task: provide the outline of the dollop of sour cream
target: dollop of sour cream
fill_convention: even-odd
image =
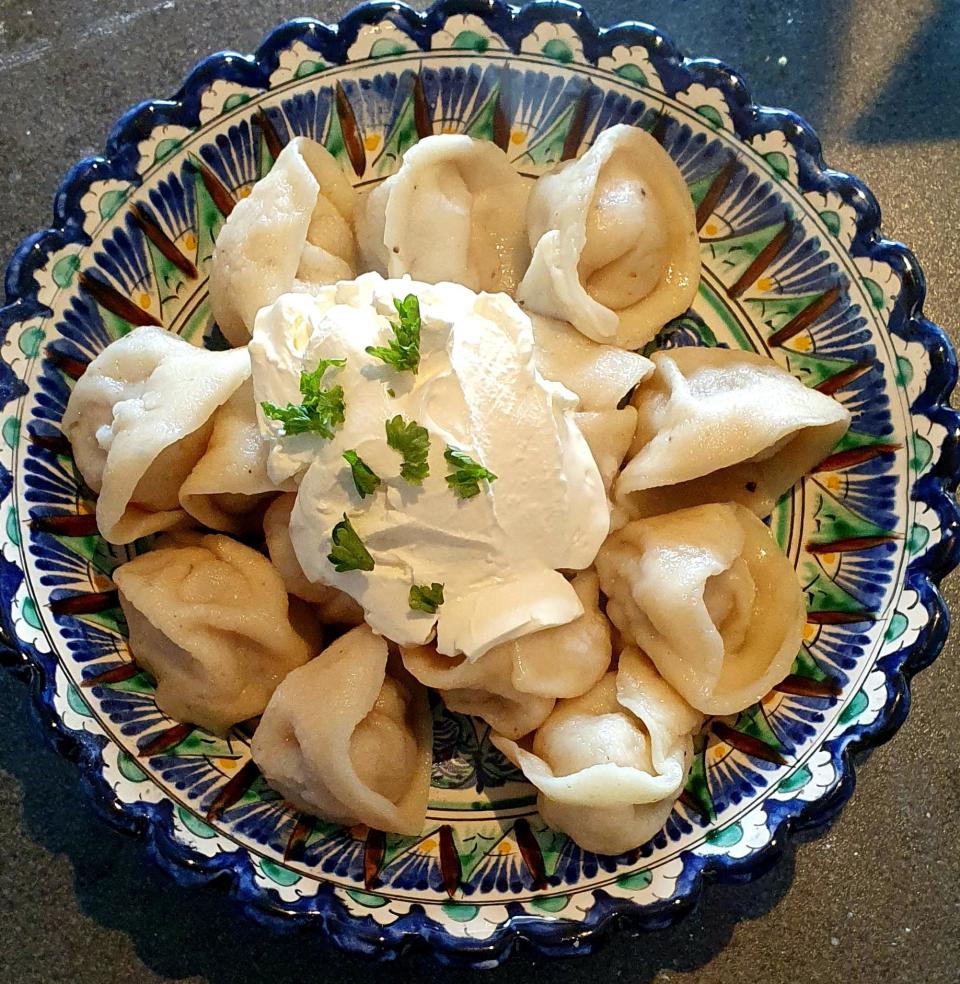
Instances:
[[[599,470],[572,414],[578,398],[560,384],[543,379],[535,365],[533,329],[526,314],[505,294],[478,294],[452,282],[430,285],[408,280],[387,280],[373,273],[308,294],[287,294],[259,312],[250,345],[255,399],[281,405],[300,403],[299,375],[316,367],[321,359],[346,359],[344,367],[327,370],[323,385],[344,387],[345,421],[329,441],[316,434],[282,435],[282,425],[260,415],[262,432],[273,442],[267,467],[273,481],[294,478],[300,483],[290,525],[293,547],[308,579],[344,590],[360,603],[373,630],[402,645],[425,644],[435,636],[439,652],[475,659],[500,642],[573,620],[583,612],[580,601],[561,571],[589,567],[609,530],[609,511]],[[367,346],[385,346],[393,336],[394,300],[416,294],[422,315],[419,372],[399,372],[366,351]],[[400,477],[401,455],[387,445],[385,422],[398,414],[429,432],[429,474],[419,486]],[[376,564],[371,571],[336,572],[329,558],[332,530],[345,514]],[[480,495],[459,499],[445,480],[452,469],[443,456],[447,446],[461,450],[497,476],[495,481],[480,481]],[[382,481],[374,493],[361,498],[343,453],[353,449]],[[411,585],[444,586],[444,601],[435,615],[409,608]]]

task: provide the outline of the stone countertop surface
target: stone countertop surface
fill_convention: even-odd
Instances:
[[[837,821],[817,837],[803,837],[770,872],[749,886],[711,886],[691,915],[674,928],[638,937],[620,933],[592,957],[554,962],[524,954],[485,978],[513,984],[548,973],[555,982],[597,981],[803,984],[901,982],[952,984],[960,980],[960,789],[951,749],[960,703],[960,646],[954,633],[939,660],[914,680],[911,716],[893,741],[858,760],[856,793]],[[481,974],[439,968],[423,956],[382,967],[337,953],[318,939],[278,938],[241,918],[217,888],[181,889],[144,857],[141,846],[106,827],[86,803],[75,768],[43,742],[24,685],[5,673],[0,679],[0,978],[8,982],[240,984],[244,982],[461,981]],[[689,53],[717,56],[743,72],[757,102],[790,107],[818,129],[828,162],[863,177],[884,206],[883,232],[911,244],[928,276],[927,314],[957,339],[960,273],[960,0],[807,0],[795,3],[699,0],[594,0],[587,5],[601,24],[632,17],[655,23]],[[71,162],[98,151],[112,122],[132,103],[173,92],[193,62],[216,49],[250,50],[279,21],[302,14],[334,21],[348,9],[342,2],[278,0],[0,0],[0,254],[7,257],[21,238],[48,222],[58,181]],[[952,608],[958,602],[960,579],[948,578],[944,590]]]

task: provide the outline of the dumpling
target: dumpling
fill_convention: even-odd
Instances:
[[[387,642],[363,624],[341,637],[308,664],[290,674],[273,695],[252,740],[251,755],[270,784],[298,809],[337,823],[352,824],[361,822],[380,830],[415,836],[423,826],[431,775],[432,723],[426,692],[399,668],[389,665]]]
[[[395,279],[409,274],[414,280],[430,283],[453,281],[476,291],[514,293],[530,256],[523,223],[530,184],[512,168],[505,154],[495,144],[461,134],[429,136],[408,149],[398,171],[370,192],[359,213],[357,229],[359,247],[366,268]]]
[[[538,179],[530,195],[526,222],[533,256],[517,292],[517,300],[529,310],[571,323],[576,329],[595,340],[634,350],[649,341],[666,322],[686,311],[695,296],[700,278],[699,244],[691,195],[679,170],[657,141],[643,130],[620,123],[602,132],[585,155]]]
[[[709,715],[732,714],[753,704],[788,674],[800,648],[806,613],[802,590],[792,566],[762,521],[738,503],[699,506],[631,523],[607,539],[596,560],[601,588],[607,597],[607,615],[624,635],[648,654],[662,675],[692,706]]]
[[[212,529],[235,534],[247,533],[260,527],[266,509],[271,499],[280,491],[296,488],[292,479],[279,486],[269,478],[266,468],[269,446],[260,433],[254,400],[252,381],[248,379],[215,414],[209,441],[202,456],[180,488],[179,499],[182,508],[200,523]]]
[[[439,655],[433,647],[401,648],[405,666],[421,682],[440,691],[447,706],[456,711],[481,717],[499,733],[515,739],[537,728],[553,708],[555,699],[576,696],[589,690],[609,668],[612,656],[610,624],[599,608],[599,579],[594,571],[578,573],[571,583],[585,611],[574,621],[502,643],[473,662]]]
[[[609,497],[625,456],[634,438],[638,413],[632,406],[621,409],[574,413],[574,419],[588,444],[596,462],[605,488]]]
[[[649,515],[708,502],[736,501],[762,516],[769,514],[780,495],[825,457],[849,427],[850,415],[838,401],[807,387],[769,359],[753,353],[717,348],[685,347],[653,353],[656,373],[637,390],[633,402],[638,411],[637,435],[628,460],[615,487],[615,498],[638,515]]]
[[[250,376],[250,361],[246,350],[215,352],[199,348],[160,328],[145,325],[109,344],[91,363],[72,391],[63,418],[63,432],[72,445],[75,462],[85,481],[97,495],[97,521],[101,534],[111,543],[124,544],[149,534],[184,524],[186,517],[179,500],[180,488],[204,452],[212,430],[214,414]]]
[[[129,629],[129,648],[136,662],[156,679],[156,705],[168,716],[222,734],[232,725],[261,713],[281,679],[320,651],[320,629],[304,606],[290,602],[280,577],[262,554],[225,536],[187,534],[117,567],[113,576]]]
[[[257,312],[286,292],[353,279],[356,269],[355,243],[352,226],[355,203],[354,191],[337,162],[323,146],[305,137],[297,137],[285,146],[268,174],[255,184],[249,196],[238,202],[220,231],[210,267],[209,292],[211,312],[225,338],[236,347],[249,341]]]
[[[283,580],[287,591],[296,597],[313,605],[322,622],[357,626],[363,621],[363,609],[352,597],[336,588],[326,585],[309,581],[305,575],[295,553],[289,528],[290,517],[296,498],[294,492],[280,496],[271,503],[264,516],[263,524],[267,548],[271,561]]]
[[[538,810],[547,823],[568,835],[583,849],[603,854],[620,854],[646,842],[663,826],[683,788],[693,755],[693,736],[704,720],[657,673],[651,662],[636,649],[628,648],[621,653],[617,673],[607,673],[586,695],[561,701],[537,732],[529,749],[496,735],[492,740],[538,790]]]
[[[577,331],[568,324],[528,311],[534,331],[536,347],[535,354],[541,374],[546,378],[561,383],[580,398],[580,409],[590,412],[615,409],[634,387],[654,371],[653,363],[642,355],[611,345],[598,344]]]

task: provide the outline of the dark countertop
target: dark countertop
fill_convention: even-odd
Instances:
[[[960,980],[960,789],[949,743],[954,738],[960,701],[960,646],[954,635],[938,662],[915,679],[911,717],[892,743],[859,760],[857,792],[829,830],[790,851],[775,869],[749,887],[711,887],[694,914],[673,929],[634,939],[621,934],[594,957],[557,963],[523,956],[486,978],[519,983],[547,970],[555,981],[716,982],[917,982],[944,984]],[[331,950],[318,940],[278,939],[240,918],[216,889],[180,889],[145,859],[138,845],[102,825],[85,801],[75,768],[44,745],[23,684],[3,673],[0,684],[0,976],[3,982],[206,982],[232,984],[248,981],[451,981],[480,975],[442,970],[421,958],[381,969]],[[758,101],[794,108],[818,128],[829,162],[863,177],[884,205],[884,231],[912,245],[929,277],[928,315],[957,339],[960,281],[960,4],[957,0],[806,0],[800,3],[693,0],[599,0],[588,5],[600,23],[636,16],[659,25],[690,53],[718,56],[743,71]],[[249,50],[281,19],[304,14],[335,19],[348,8],[343,3],[264,0],[249,4],[220,0],[0,0],[0,254],[7,257],[21,238],[47,222],[59,177],[72,162],[101,148],[108,126],[133,102],[173,92],[193,61],[219,47]],[[960,600],[960,578],[950,578],[945,590],[952,607]]]

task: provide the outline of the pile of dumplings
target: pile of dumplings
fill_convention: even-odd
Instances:
[[[114,577],[128,625],[131,656],[155,678],[157,705],[169,716],[224,735],[241,723],[256,726],[250,752],[267,780],[297,809],[332,821],[414,835],[423,827],[431,774],[431,717],[426,688],[434,688],[449,708],[489,723],[495,743],[537,789],[541,816],[587,850],[614,855],[638,847],[660,830],[685,784],[696,735],[708,717],[746,709],[789,673],[800,646],[806,608],[796,574],[763,522],[780,496],[830,452],[850,423],[841,404],[801,384],[766,357],[728,349],[691,347],[636,354],[666,323],[689,308],[699,283],[699,247],[689,190],[671,159],[648,133],[620,124],[600,134],[588,152],[534,181],[520,177],[497,146],[462,135],[429,136],[408,150],[397,172],[370,190],[356,191],[324,147],[297,137],[225,222],[210,270],[210,304],[230,350],[203,350],[158,327],[141,327],[108,345],[74,386],[62,423],[82,479],[97,496],[97,526],[112,545],[157,534],[153,548],[116,568]],[[356,601],[335,588],[306,579],[289,533],[297,479],[272,483],[253,397],[248,344],[257,312],[287,292],[308,292],[367,272],[510,294],[532,318],[540,373],[577,395],[576,420],[596,459],[609,499],[612,531],[588,570],[566,572],[584,610],[577,620],[499,644],[474,661],[441,655],[432,645],[404,649],[370,630]]]

